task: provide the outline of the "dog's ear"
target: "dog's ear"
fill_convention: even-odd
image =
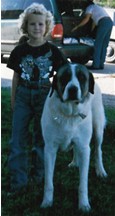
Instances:
[[[49,96],[50,98],[52,96],[54,89],[57,90],[57,77],[56,73],[55,73],[52,78],[52,81],[51,92]]]
[[[57,90],[57,73],[58,73],[60,69],[64,67],[65,64],[66,68],[68,63],[69,63],[66,59],[66,62],[64,62],[58,66],[59,67],[55,70],[57,71],[53,70],[53,68],[51,68],[50,76],[49,77],[50,81],[52,84],[51,88],[51,92],[49,96],[50,98],[52,96],[54,89]]]
[[[95,83],[93,75],[90,71],[89,73],[89,92],[93,94],[94,94],[94,85]]]

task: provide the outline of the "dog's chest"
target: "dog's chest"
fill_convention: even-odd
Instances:
[[[56,143],[58,144],[58,148],[62,151],[69,151],[72,147],[72,138],[70,134],[68,134],[62,133],[64,134],[61,133],[56,139]]]
[[[70,150],[70,149],[72,145],[73,140],[77,137],[79,133],[79,129],[78,124],[74,121],[68,120],[60,122],[56,122],[56,120],[54,120],[55,122],[55,124],[53,124],[53,138],[55,143],[56,141],[56,147],[57,145],[59,149],[63,151],[67,151]]]

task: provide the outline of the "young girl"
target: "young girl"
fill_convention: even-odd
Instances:
[[[10,142],[10,147],[11,149],[8,163],[11,175],[11,192],[14,193],[18,191],[27,185],[28,179],[28,172],[27,147],[29,143],[29,125],[32,118],[34,123],[33,130],[33,145],[34,143],[33,154],[37,157],[35,157],[33,162],[35,174],[36,179],[38,183],[42,181],[44,168],[43,163],[43,145],[41,131],[40,120],[45,99],[49,91],[50,83],[48,77],[51,71],[55,70],[67,61],[57,47],[50,43],[46,41],[46,36],[51,32],[53,25],[53,17],[51,13],[41,4],[33,3],[20,15],[20,28],[24,34],[28,35],[28,40],[14,48],[14,49],[11,53],[7,66],[15,71],[14,72],[12,83],[12,87],[11,104],[13,111],[12,136]]]

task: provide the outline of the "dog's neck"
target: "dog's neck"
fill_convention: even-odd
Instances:
[[[65,103],[64,103],[60,110],[59,110],[62,115],[68,118],[69,116],[69,118],[73,117],[71,118],[76,117],[81,117],[82,119],[86,118],[86,114],[81,112],[80,112],[78,108],[79,104],[76,104],[76,102],[71,102],[73,103],[67,102]]]
[[[59,124],[63,123],[63,118],[65,122],[70,121],[71,121],[71,120],[76,118],[78,121],[82,121],[83,120],[87,117],[84,113],[80,113],[80,112],[75,114],[71,114],[71,115],[65,112],[62,111],[64,110],[60,110],[60,112],[58,113],[54,110],[52,110],[52,114],[51,112],[54,121],[58,123]]]
[[[52,101],[53,97],[55,97],[55,102],[54,106],[51,106],[52,108],[51,112],[53,119],[59,123],[61,122],[63,118],[67,120],[68,120],[75,118],[79,118],[77,119],[82,120],[86,118],[87,116],[87,112],[86,114],[84,109],[81,108],[83,107],[82,104],[78,103],[78,105],[75,101],[67,102],[62,102],[58,96],[54,93],[51,98],[50,100],[51,104],[53,104]]]

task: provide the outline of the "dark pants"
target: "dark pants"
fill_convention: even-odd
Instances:
[[[17,88],[15,106],[13,115],[12,130],[12,136],[10,142],[10,146],[11,150],[9,158],[9,163],[8,163],[11,175],[11,187],[15,189],[19,189],[21,187],[26,185],[28,181],[28,155],[27,146],[28,146],[30,142],[29,137],[29,126],[32,119],[34,124],[33,131],[33,141],[34,149],[39,157],[37,161],[36,168],[37,169],[38,168],[42,173],[44,168],[43,163],[43,143],[41,129],[41,116],[45,100],[49,90],[48,88],[34,89],[30,89],[23,86],[20,86]],[[42,143],[41,147],[40,143]]]
[[[109,42],[112,29],[113,24],[112,20],[108,17],[104,17],[106,18],[102,18],[99,22],[97,28],[96,36],[95,40],[94,49],[93,62],[93,66],[97,68],[104,67],[104,65],[106,54],[107,47]]]

